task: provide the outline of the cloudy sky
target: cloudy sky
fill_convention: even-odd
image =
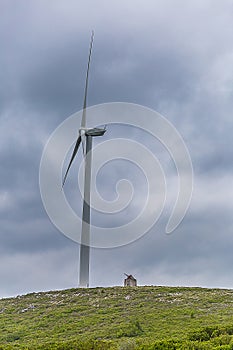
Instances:
[[[165,116],[180,132],[189,150],[192,159],[194,172],[194,185],[192,201],[186,217],[172,235],[165,235],[165,228],[172,206],[168,204],[156,225],[140,239],[121,248],[107,249],[91,249],[91,286],[103,286],[122,285],[124,272],[134,274],[140,285],[175,285],[221,287],[233,288],[233,220],[232,216],[233,198],[232,157],[233,65],[233,3],[229,0],[182,0],[110,1],[100,0],[98,4],[94,1],[36,0],[2,0],[0,4],[1,20],[0,25],[1,63],[0,78],[0,179],[0,298],[30,292],[76,287],[78,283],[78,263],[79,245],[66,237],[55,228],[48,217],[41,200],[39,185],[39,167],[43,149],[50,135],[59,124],[82,107],[85,76],[91,29],[95,29],[95,36],[91,66],[88,99],[88,105],[119,101],[139,104],[153,109]],[[172,163],[165,151],[148,139],[151,149],[156,152],[166,170],[168,189],[168,202],[172,203],[177,184]],[[110,199],[117,173],[120,177],[128,177],[121,169],[126,168],[129,175],[135,172],[127,164],[116,161],[102,176],[111,180],[102,189]],[[108,139],[112,135],[119,137],[127,135],[127,128],[118,126],[109,128]],[[75,195],[75,182],[71,179],[67,187],[72,202]],[[139,173],[136,180],[131,175],[135,185],[144,181]],[[138,141],[141,136],[131,130],[130,135]],[[110,220],[106,215],[101,222]]]

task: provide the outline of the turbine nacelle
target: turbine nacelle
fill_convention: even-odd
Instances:
[[[106,127],[104,128],[100,128],[97,127],[93,128],[80,128],[79,133],[80,131],[80,134],[81,138],[84,133],[86,136],[90,136],[94,137],[98,136],[102,136],[104,135],[106,131]]]

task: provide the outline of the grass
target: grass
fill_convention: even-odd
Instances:
[[[0,350],[22,349],[35,350],[54,349],[58,350],[101,349],[121,350],[134,349],[194,349],[223,349],[228,350],[233,349],[233,290],[174,287],[145,287],[114,287],[108,288],[74,289],[50,292],[36,293],[0,300]]]

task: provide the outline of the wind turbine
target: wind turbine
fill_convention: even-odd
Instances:
[[[79,287],[89,287],[89,272],[90,250],[90,203],[91,195],[90,191],[91,183],[91,172],[92,150],[92,137],[102,136],[106,132],[106,128],[96,128],[98,127],[90,128],[86,128],[86,114],[87,96],[88,82],[90,63],[93,43],[94,33],[92,30],[87,68],[86,79],[84,97],[84,101],[82,115],[81,126],[79,129],[79,134],[67,169],[63,180],[62,187],[64,186],[69,170],[74,159],[78,151],[80,144],[82,144],[84,159],[84,197],[83,202],[82,221],[81,236],[80,253],[79,276]]]

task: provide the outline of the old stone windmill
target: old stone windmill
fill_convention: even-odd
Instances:
[[[129,286],[133,286],[131,287],[137,286],[137,280],[131,275],[127,275],[129,274],[124,273],[126,277],[124,280],[124,287]]]

